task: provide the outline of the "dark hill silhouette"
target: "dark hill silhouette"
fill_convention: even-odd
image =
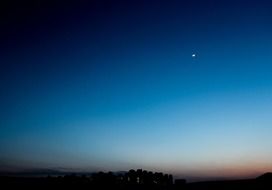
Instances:
[[[256,178],[257,180],[261,180],[272,181],[272,172],[268,172]]]
[[[20,177],[4,176],[0,177],[0,189],[10,189],[14,188],[19,189],[80,189],[88,189],[99,190],[103,189],[138,190],[200,190],[204,189],[215,190],[221,190],[219,189],[228,190],[238,189],[261,190],[272,189],[272,173],[266,173],[254,179],[236,180],[227,180],[213,181],[199,182],[187,183],[185,179],[176,179],[174,184],[173,182],[173,178],[171,174],[164,174],[160,172],[155,172],[140,169],[136,170],[130,170],[127,172],[104,172],[90,173],[89,175],[81,174],[71,174],[63,176],[51,177],[52,176],[42,177]]]

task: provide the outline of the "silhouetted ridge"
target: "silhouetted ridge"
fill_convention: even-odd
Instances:
[[[257,180],[261,180],[272,181],[272,172],[268,172],[256,178]]]
[[[127,172],[101,172],[85,174],[71,174],[63,176],[51,177],[53,176],[43,177],[6,177],[4,176],[0,177],[0,187],[9,187],[9,189],[64,189],[78,189],[107,190],[113,189],[122,190],[198,190],[206,189],[213,190],[218,190],[222,189],[227,190],[239,189],[264,190],[272,190],[272,173],[266,173],[254,179],[227,180],[215,181],[207,181],[188,183],[183,179],[175,179],[175,183],[173,185],[173,176],[170,174],[165,174],[161,172],[153,172],[140,169],[136,170],[131,169]]]

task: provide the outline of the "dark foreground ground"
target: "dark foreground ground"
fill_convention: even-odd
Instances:
[[[41,178],[33,177],[6,177],[4,176],[0,177],[0,189],[77,189],[102,190],[106,189],[135,190],[183,190],[199,190],[203,189],[216,190],[231,190],[235,189],[264,190],[272,190],[272,174],[268,173],[261,176],[255,179],[240,180],[220,181],[210,181],[204,182],[186,183],[185,181],[174,184],[118,184],[108,181],[101,181],[98,183],[93,181],[87,177],[70,177],[39,177]]]

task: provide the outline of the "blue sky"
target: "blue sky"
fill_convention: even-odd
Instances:
[[[114,170],[127,170],[131,168],[143,168],[171,173],[182,176],[218,176],[233,177],[257,175],[272,169],[271,133],[272,71],[271,4],[264,1],[177,1],[103,2],[92,3],[24,5],[22,9],[16,7],[7,13],[1,38],[3,42],[1,46],[0,95],[0,169],[5,170],[28,168],[64,168],[81,171]],[[196,57],[192,58],[194,52]]]

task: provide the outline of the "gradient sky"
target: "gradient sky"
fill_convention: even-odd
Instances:
[[[252,176],[272,170],[272,111],[272,4],[267,1],[233,0],[223,1],[191,0],[183,1],[134,0],[130,1],[80,1],[69,3],[39,1],[31,2],[25,1],[1,6],[0,87],[0,170],[15,170],[29,168],[59,168],[76,171],[123,170],[140,168],[171,173],[177,176],[216,176],[231,177]]]

